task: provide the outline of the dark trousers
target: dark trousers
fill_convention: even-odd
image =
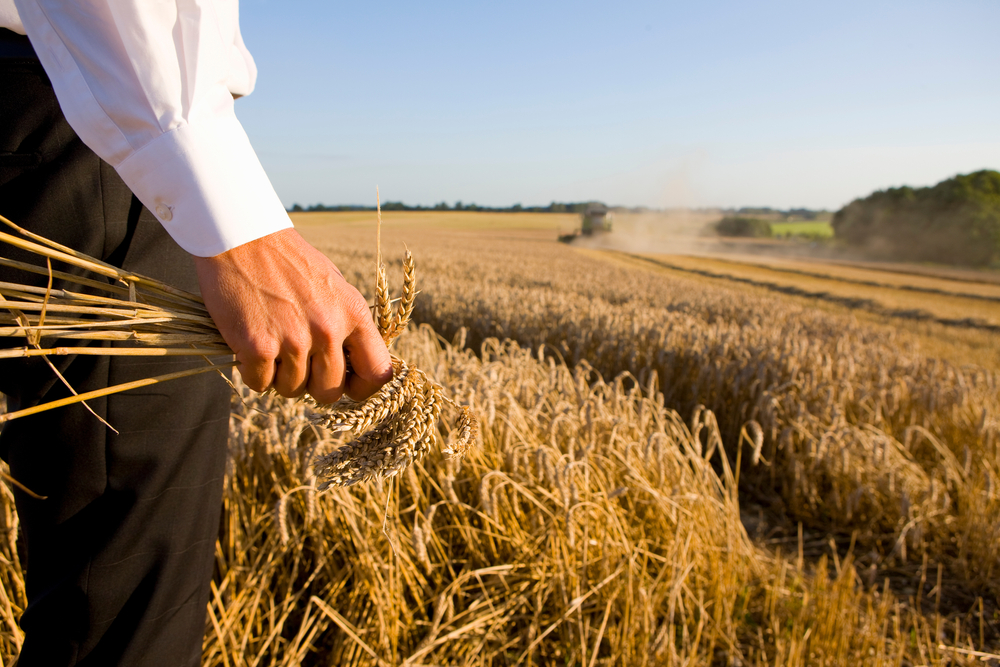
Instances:
[[[12,476],[47,499],[41,501],[15,491],[26,558],[26,585],[29,604],[20,621],[26,637],[18,663],[19,667],[199,665],[220,515],[228,428],[229,388],[218,374],[205,374],[90,401],[89,405],[120,432],[116,435],[78,404],[7,423],[0,432],[0,453],[10,466]],[[112,168],[81,143],[64,119],[48,80],[36,59],[0,56],[0,213],[23,227],[121,267],[197,292],[192,260],[137,201]],[[77,392],[205,364],[202,360],[82,356],[55,361]],[[0,388],[14,409],[64,397],[69,393],[42,360],[0,360]],[[0,267],[0,281],[45,285],[46,278]],[[0,245],[0,255],[37,264],[39,259]],[[25,344],[0,337],[0,345]],[[1,38],[11,42],[13,34],[2,30]]]

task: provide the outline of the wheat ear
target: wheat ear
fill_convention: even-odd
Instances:
[[[384,340],[387,344],[393,328],[392,309],[384,263],[382,259],[381,246],[381,220],[380,199],[377,190],[377,232],[376,255],[376,275],[375,318],[378,329]]]
[[[385,339],[387,346],[391,346],[395,339],[399,337],[406,328],[410,320],[414,308],[416,293],[416,287],[415,266],[412,254],[407,248],[403,262],[403,286],[402,295],[390,331]]]
[[[442,387],[430,380],[424,372],[409,366],[400,358],[392,355],[393,377],[372,396],[358,403],[346,397],[331,405],[314,405],[313,423],[334,431],[353,431],[358,434],[354,440],[334,451],[318,457],[314,466],[321,490],[333,485],[347,486],[374,479],[390,478],[424,455],[436,441],[435,426],[446,402],[460,409],[458,435],[445,452],[454,456],[462,456],[468,451],[478,434],[479,422],[469,408],[458,406],[444,394]],[[403,262],[403,290],[398,309],[394,316],[381,253],[381,219],[380,200],[377,207],[376,290],[373,319],[387,346],[405,331],[412,314],[417,291],[413,255],[408,249]]]

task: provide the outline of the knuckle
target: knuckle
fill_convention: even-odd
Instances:
[[[245,363],[249,363],[257,365],[269,364],[278,358],[281,350],[278,341],[271,339],[257,339],[252,341],[243,349],[238,357],[243,356],[240,360]]]
[[[344,312],[350,322],[355,325],[359,323],[367,322],[371,321],[370,311],[368,306],[364,299],[356,289],[352,287],[352,293],[350,297],[344,305]]]
[[[335,331],[329,326],[320,326],[315,329],[312,336],[312,340],[313,348],[329,355],[339,348],[339,341]]]
[[[299,331],[295,331],[286,335],[282,345],[282,351],[284,356],[297,359],[306,355],[309,351],[311,347],[311,337]]]

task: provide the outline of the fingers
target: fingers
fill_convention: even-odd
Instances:
[[[337,354],[334,350],[326,349],[319,353],[307,356],[300,354],[287,354],[270,361],[259,356],[255,357],[253,361],[246,361],[238,355],[237,359],[241,362],[239,370],[245,384],[255,391],[262,392],[272,388],[283,397],[294,398],[300,396],[308,391],[318,403],[325,404],[336,402],[345,392],[346,386],[345,359],[343,353]]]
[[[236,360],[240,362],[238,369],[243,382],[250,388],[258,392],[264,392],[271,384],[274,372],[274,364],[257,364],[249,363],[241,358],[238,354]]]
[[[277,356],[276,352],[270,353],[265,349],[249,346],[237,351],[236,358],[240,363],[239,371],[244,383],[254,391],[263,392],[272,386],[275,377]]]
[[[241,364],[240,371],[247,386],[260,392],[272,386],[280,394],[292,398],[308,391],[321,403],[335,402],[345,392],[357,399],[366,398],[393,375],[389,354],[374,324],[362,295],[345,281],[342,274],[332,262],[309,244],[291,228],[252,241],[212,257],[194,257],[203,299],[221,334]],[[353,372],[345,379],[345,354],[350,353]]]
[[[275,361],[275,373],[272,381],[272,385],[277,393],[286,397],[296,397],[302,395],[306,390],[307,381],[309,377],[309,356],[297,350],[289,350]]]
[[[303,346],[290,345],[287,340],[280,355],[268,354],[259,348],[253,353],[246,351],[236,356],[241,363],[240,371],[246,385],[258,392],[271,388],[284,397],[297,397],[308,391],[316,401],[322,404],[333,403],[346,393],[356,400],[363,400],[376,392],[378,388],[392,377],[392,367],[388,351],[372,321],[366,318],[358,323],[354,317],[355,327],[347,339],[341,341],[339,336],[317,331],[307,352]],[[350,353],[352,372],[347,374],[345,350]]]
[[[346,393],[353,399],[362,400],[372,395],[384,384],[392,378],[393,373],[391,360],[387,347],[370,318],[361,322],[343,344],[349,352],[353,371],[347,379]]]
[[[319,404],[333,403],[346,393],[354,400],[362,400],[372,395],[387,381],[392,378],[392,367],[387,348],[372,324],[343,341],[344,347],[332,346],[316,351],[308,359],[296,358],[287,362],[283,358],[278,361],[274,384],[277,393],[287,397],[297,397],[307,390]],[[349,350],[351,362],[351,373],[347,372],[347,360],[344,350]]]
[[[345,392],[345,362],[342,350],[337,355],[333,349],[321,354],[314,355],[311,359],[309,380],[307,390],[319,404],[326,404],[336,402]]]

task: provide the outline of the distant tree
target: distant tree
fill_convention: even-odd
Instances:
[[[832,223],[835,236],[851,246],[868,249],[893,258],[911,261],[931,261],[978,266],[1000,264],[1000,173],[991,169],[949,178],[931,187],[920,188],[902,187],[878,191],[864,198],[853,201],[835,214]]]
[[[448,203],[443,201],[429,207],[421,205],[409,205],[403,202],[395,201],[384,202],[381,206],[382,210],[401,211],[424,211],[429,210],[442,211],[449,210],[464,211],[497,212],[581,213],[587,210],[588,206],[602,203],[593,201],[566,203],[552,202],[546,206],[525,206],[519,202],[507,207],[499,207],[481,206],[474,203],[465,204],[460,200],[455,202],[454,207],[449,207]],[[293,205],[292,212],[304,211],[308,212],[327,211],[361,211],[374,210],[375,206],[351,205],[342,205],[326,206],[320,202],[304,208],[298,204]],[[620,208],[616,210],[626,210]]]
[[[781,212],[769,207],[744,207],[739,209],[736,213],[741,216],[768,215],[773,214],[780,214]]]
[[[733,237],[772,237],[772,228],[768,221],[755,218],[736,216],[726,216],[716,224],[716,231],[720,236]]]
[[[815,210],[803,208],[794,208],[786,211],[785,212],[786,217],[796,217],[808,221],[815,220],[822,214],[829,213],[824,210]]]

